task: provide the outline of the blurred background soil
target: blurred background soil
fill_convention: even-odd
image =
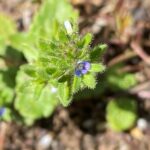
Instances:
[[[148,0],[79,0],[71,0],[72,5],[79,11],[80,17],[79,16],[80,33],[83,34],[87,32],[93,33],[94,35],[93,45],[100,42],[108,44],[108,49],[104,57],[105,66],[111,66],[120,62],[125,62],[126,66],[120,71],[135,73],[139,82],[137,86],[129,90],[128,92],[137,96],[138,96],[139,110],[139,117],[147,119],[143,123],[146,127],[142,130],[137,124],[132,130],[121,133],[116,133],[108,129],[105,120],[105,112],[106,100],[96,99],[88,99],[80,101],[75,101],[67,108],[58,107],[54,114],[49,118],[37,121],[33,127],[26,127],[20,124],[12,123],[8,123],[0,122],[0,150],[136,150],[150,150],[150,141],[149,143],[150,135],[150,1]],[[15,20],[19,31],[24,31],[28,30],[34,14],[39,8],[41,1],[39,0],[0,0],[0,11],[9,15]],[[115,23],[115,18],[119,16],[123,25],[119,28],[116,28]],[[110,95],[105,95],[106,99]],[[127,51],[131,48],[131,52]]]

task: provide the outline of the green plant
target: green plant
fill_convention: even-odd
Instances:
[[[106,111],[106,116],[108,123],[109,127],[116,131],[121,131],[126,130],[132,127],[133,127],[134,124],[136,120],[137,116],[137,103],[133,100],[130,98],[120,98],[112,100],[108,103]]]
[[[113,91],[113,92],[126,90],[137,83],[132,74],[121,74],[117,72],[118,67],[108,68],[104,76],[97,79],[97,74],[104,72],[105,68],[102,62],[102,56],[107,46],[104,44],[100,44],[91,49],[90,45],[93,38],[90,32],[83,36],[78,35],[78,25],[76,24],[78,15],[66,0],[44,0],[41,7],[35,16],[28,32],[18,32],[15,24],[10,18],[3,14],[0,14],[0,94],[0,108],[2,108],[1,118],[7,121],[14,119],[20,121],[20,120],[29,125],[33,124],[35,120],[43,117],[47,117],[51,115],[53,111],[60,103],[64,106],[68,106],[71,102],[75,95],[79,100],[88,96],[94,96],[98,97],[105,95],[104,93],[109,90]],[[109,103],[107,109],[107,115],[108,121],[112,128],[116,130],[124,130],[130,127],[135,117],[130,117],[126,121],[125,125],[120,124],[116,127],[119,119],[114,118],[116,112],[123,112],[122,116],[130,116],[129,112],[133,109],[127,102],[123,101],[119,107],[113,104]],[[127,105],[128,111],[124,111],[123,104]],[[6,111],[2,111],[4,107]]]
[[[2,118],[5,120],[10,121],[12,117],[11,117],[14,112],[12,108],[12,104],[15,96],[15,79],[17,72],[19,68],[19,64],[21,64],[23,57],[23,55],[18,51],[11,46],[11,42],[10,40],[12,35],[16,34],[17,30],[16,25],[11,18],[1,13],[0,14],[0,107],[2,107],[3,113]]]
[[[137,84],[137,81],[135,76],[133,73],[121,72],[117,71],[122,68],[120,67],[123,67],[123,65],[118,65],[116,66],[111,67],[107,70],[106,74],[107,74],[105,78],[105,80],[109,86],[110,89],[115,92],[120,90],[125,91],[123,90],[127,90],[131,88]]]
[[[3,78],[8,75],[12,75],[7,78],[17,82],[13,82],[9,95],[7,92],[5,98],[1,97],[3,103],[0,105],[6,107],[8,101],[10,101],[8,108],[11,113],[11,119],[16,109],[27,124],[32,124],[37,119],[43,117],[48,117],[59,103],[63,104],[64,106],[68,106],[73,98],[73,95],[77,92],[87,87],[93,89],[96,87],[96,74],[105,70],[105,68],[103,64],[99,62],[106,46],[105,44],[101,44],[92,49],[90,45],[93,36],[89,33],[84,36],[80,36],[78,33],[78,27],[75,23],[77,19],[77,14],[72,8],[66,0],[45,0],[42,5],[39,12],[35,16],[28,32],[24,33],[20,33],[11,29],[12,21],[0,20],[7,23],[11,30],[3,35],[9,35],[9,38],[4,38],[5,44],[2,44],[7,48],[2,48],[5,58],[7,51],[14,51],[11,55],[12,62],[11,67],[7,65],[5,67],[6,70],[10,69],[13,73],[11,74],[7,72],[5,75],[1,74],[3,76],[2,81],[6,84],[5,80]],[[1,88],[5,93],[8,85],[4,88],[3,84]],[[71,20],[72,26],[69,21],[64,20]],[[4,57],[2,60],[7,61]],[[14,57],[19,58],[14,60]],[[5,42],[9,40],[9,43]],[[16,72],[13,72],[14,68]],[[11,109],[13,105],[14,109]]]

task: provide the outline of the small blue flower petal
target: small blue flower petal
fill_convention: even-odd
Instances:
[[[83,75],[82,74],[80,70],[75,70],[75,75],[79,76]]]
[[[89,62],[84,62],[84,68],[87,70],[89,70],[91,66]]]
[[[4,106],[3,108],[2,106],[0,109],[0,116],[2,116],[4,114],[5,110]]]
[[[83,63],[83,67],[81,72],[83,73],[81,74],[86,74],[89,70],[91,65],[90,64],[90,63],[86,61],[84,62]]]
[[[85,74],[89,71],[85,69],[82,69],[81,73],[82,71],[82,74]]]

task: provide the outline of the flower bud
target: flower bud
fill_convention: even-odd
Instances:
[[[81,62],[80,61],[77,65],[76,69],[75,70],[75,75],[80,76],[85,74],[90,70],[91,66],[91,64],[89,62],[85,61]]]
[[[68,34],[71,35],[73,32],[72,26],[70,22],[69,22],[67,19],[64,23],[65,28]]]

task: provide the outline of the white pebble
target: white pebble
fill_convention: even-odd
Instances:
[[[143,131],[144,130],[148,127],[148,122],[143,118],[139,118],[137,122],[137,126],[139,129]]]
[[[45,134],[47,135],[42,136],[39,141],[38,143],[38,147],[45,149],[47,149],[51,144],[53,140],[51,135],[49,134]]]

